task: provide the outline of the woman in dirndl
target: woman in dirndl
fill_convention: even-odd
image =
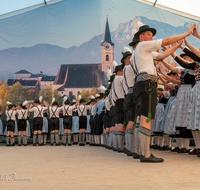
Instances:
[[[73,144],[76,145],[78,144],[79,128],[79,119],[77,110],[73,110],[72,119],[72,129],[71,133],[73,136]]]

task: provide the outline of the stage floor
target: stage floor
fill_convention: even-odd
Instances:
[[[138,190],[179,190],[177,189],[186,190],[200,189],[199,171],[200,165],[200,157],[184,154],[172,153],[169,151],[162,152],[157,150],[152,150],[156,157],[162,157],[165,159],[164,163],[158,163],[154,164],[146,163],[140,163],[139,160],[134,160],[122,153],[117,153],[101,147],[80,147],[76,145],[70,147],[58,146],[52,147],[48,145],[41,147],[34,147],[30,145],[29,146],[13,147],[0,146],[0,189],[27,190],[37,189],[42,190],[55,190],[59,189],[76,190],[105,190],[110,189],[121,190],[125,189],[129,190],[133,189]],[[14,175],[17,180],[12,180]]]

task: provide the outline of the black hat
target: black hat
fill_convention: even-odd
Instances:
[[[80,103],[82,103],[86,102],[82,97],[80,100]]]
[[[51,104],[54,106],[55,105],[59,106],[57,101],[55,101]]]
[[[91,99],[90,102],[95,102],[95,99]]]
[[[153,37],[156,33],[156,29],[152,28],[151,29],[148,25],[144,25],[140,27],[138,32],[137,33],[136,32],[134,36],[139,39],[139,35],[144,32],[149,31],[151,31],[153,33]]]
[[[158,91],[164,91],[163,88],[157,88]]]
[[[133,41],[129,43],[129,46],[132,46],[139,42],[139,39],[134,36],[132,40]]]
[[[85,104],[88,105],[92,102],[90,101]]]
[[[110,92],[108,88],[105,92],[105,96],[109,95],[109,91]]]
[[[70,100],[67,99],[64,103],[65,105],[70,104]]]
[[[177,73],[172,71],[167,74],[168,75],[176,75]]]
[[[184,58],[182,57],[187,56],[189,56],[185,53],[180,54],[180,57]]]
[[[13,107],[17,107],[13,104],[9,104],[8,106],[9,110]]]
[[[128,51],[124,53],[123,54],[123,58],[122,56],[121,63],[125,64],[124,63],[124,59],[127,59],[125,58],[132,55],[132,53]]]
[[[117,67],[116,65],[114,72],[112,73],[117,73],[119,71],[123,70],[123,66],[122,65],[118,65]]]
[[[115,76],[115,74],[114,74],[110,76],[110,80],[107,82],[112,82],[114,80]]]
[[[110,90],[112,85],[110,83],[109,86],[108,85],[107,89]]]
[[[33,102],[36,103],[41,104],[40,100],[38,99],[37,99]]]

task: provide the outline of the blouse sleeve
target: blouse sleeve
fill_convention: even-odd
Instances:
[[[175,61],[183,67],[187,69],[195,70],[196,62],[190,63],[188,63],[184,61],[176,56],[175,59]]]

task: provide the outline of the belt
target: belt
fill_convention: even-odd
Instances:
[[[145,73],[140,73],[142,74],[137,75],[136,82],[144,81],[148,80],[152,80],[152,82],[157,82],[159,78],[158,76],[153,75]]]

